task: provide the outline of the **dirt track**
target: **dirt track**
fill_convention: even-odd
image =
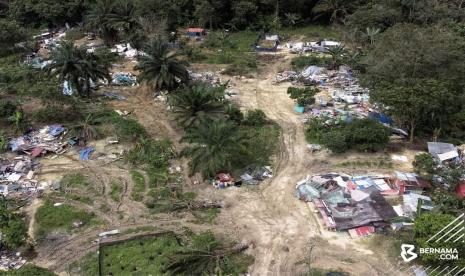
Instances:
[[[247,109],[253,109],[258,108],[264,111],[269,118],[275,121],[281,126],[282,132],[280,150],[276,158],[275,169],[275,176],[270,180],[261,184],[259,188],[246,192],[242,189],[229,190],[221,193],[231,205],[231,208],[222,213],[219,224],[230,230],[230,234],[254,243],[255,247],[251,252],[255,257],[255,263],[251,269],[251,275],[294,275],[300,270],[295,264],[304,259],[307,254],[310,242],[317,247],[318,254],[325,254],[325,256],[317,256],[314,261],[315,266],[331,269],[341,268],[356,275],[385,275],[381,271],[389,271],[390,264],[369,250],[362,248],[345,234],[329,232],[325,230],[319,225],[317,216],[312,211],[311,205],[303,203],[294,197],[294,189],[297,182],[309,174],[331,169],[322,154],[317,158],[306,150],[306,145],[302,118],[293,111],[294,103],[286,93],[290,83],[273,85],[276,72],[272,69],[267,71],[262,78],[250,80],[246,79],[238,82],[236,89],[239,93],[237,100],[241,106]],[[344,256],[358,259],[358,263],[344,264]],[[317,241],[311,241],[320,237],[329,242],[317,245]]]

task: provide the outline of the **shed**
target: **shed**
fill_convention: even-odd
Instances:
[[[187,31],[187,36],[192,37],[201,37],[206,35],[206,30],[202,28],[188,28]]]
[[[427,181],[424,179],[419,177],[417,174],[413,173],[408,173],[396,171],[395,174],[395,178],[394,183],[398,190],[399,190],[399,194],[403,194],[407,191],[418,190],[422,190],[431,188],[431,184]]]
[[[427,144],[429,153],[442,162],[448,160],[456,158],[459,156],[457,148],[452,144],[447,143],[433,142],[428,142]]]

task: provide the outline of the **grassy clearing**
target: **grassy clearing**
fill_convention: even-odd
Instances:
[[[123,235],[136,233],[145,232],[152,232],[156,230],[157,230],[157,228],[153,226],[141,226],[139,227],[128,229],[122,232]]]
[[[109,195],[112,200],[116,202],[120,202],[123,189],[122,184],[121,182],[112,181],[110,185],[110,190]]]
[[[43,205],[38,209],[35,217],[36,223],[36,235],[40,238],[44,238],[48,234],[54,231],[62,231],[70,233],[77,229],[73,225],[73,222],[81,221],[83,223],[83,227],[87,227],[98,224],[98,222],[93,213],[88,213],[82,210],[80,210],[72,206],[64,204],[60,206],[55,207],[53,202],[51,200],[47,199]]]
[[[207,208],[209,209],[204,209],[192,211],[192,213],[196,218],[198,223],[213,223],[217,216],[220,214],[221,210],[222,209],[216,208]]]
[[[162,268],[167,261],[168,256],[181,248],[178,240],[174,235],[168,234],[163,236],[146,238],[125,242],[120,244],[102,247],[100,254],[102,254],[103,262],[102,275],[160,275],[164,274]]]
[[[72,275],[80,275],[84,276],[91,275],[99,275],[99,269],[98,253],[96,252],[91,252],[85,256],[81,259],[71,264],[68,268],[69,273]]]
[[[131,175],[133,182],[133,188],[132,193],[131,195],[134,200],[139,202],[143,201],[143,193],[145,192],[146,186],[145,179],[142,173],[133,170],[132,172],[131,170]]]
[[[377,168],[388,169],[392,169],[394,166],[393,162],[390,159],[386,158],[379,158],[375,159],[367,160],[362,159],[358,160],[348,161],[337,164],[336,166],[344,168],[349,168],[353,169],[362,168]]]
[[[72,174],[68,174],[64,176],[61,182],[61,186],[68,188],[92,188],[92,186],[89,179],[84,175],[80,173],[74,173]]]

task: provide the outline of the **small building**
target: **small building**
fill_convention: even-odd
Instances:
[[[187,31],[186,35],[192,38],[198,38],[202,37],[206,35],[206,30],[202,28],[188,28]]]
[[[441,162],[457,158],[459,157],[459,154],[457,149],[453,144],[436,142],[429,142],[427,143],[428,147],[428,150],[431,155],[436,158]]]

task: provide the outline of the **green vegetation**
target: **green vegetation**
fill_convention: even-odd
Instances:
[[[431,181],[433,177],[433,175],[437,173],[437,168],[438,164],[431,154],[427,153],[423,153],[416,155],[414,160],[413,163],[414,171],[421,176]]]
[[[84,276],[91,275],[99,275],[99,264],[98,253],[96,252],[91,252],[86,255],[82,258],[81,259],[74,262],[68,267],[69,272],[73,275],[80,275]]]
[[[183,128],[188,128],[199,122],[200,119],[206,116],[211,117],[217,117],[224,116],[224,96],[225,86],[214,87],[205,83],[200,83],[189,86],[183,86],[170,96],[170,103],[173,108],[173,111],[176,116],[177,121]]]
[[[298,56],[293,58],[291,62],[292,70],[298,71],[302,70],[307,67],[312,65],[325,67],[329,66],[330,62],[330,58],[329,57],[313,54],[311,54],[307,56]]]
[[[309,87],[301,88],[293,87],[289,87],[287,91],[287,94],[289,94],[291,99],[295,100],[298,105],[303,106],[311,105],[315,103],[315,95],[319,93],[319,89],[317,87],[313,86],[307,86]]]
[[[146,186],[144,175],[137,171],[131,171],[131,175],[133,182],[132,198],[136,201],[142,201],[143,199],[143,193],[145,192]]]
[[[325,119],[317,118],[309,121],[306,135],[307,139],[310,143],[315,143],[324,145],[335,153],[342,153],[348,150],[353,149],[363,152],[371,152],[383,150],[387,147],[391,131],[378,122],[370,119],[356,119],[349,123],[343,123],[339,125],[328,125],[325,123]]]
[[[147,55],[141,55],[138,59],[138,65],[134,68],[140,71],[138,78],[139,82],[144,82],[150,85],[155,89],[172,91],[176,89],[179,84],[175,79],[180,79],[182,83],[187,83],[189,76],[186,66],[189,65],[184,61],[179,60],[176,53],[170,50],[167,43],[159,39],[152,39],[144,50]]]
[[[39,267],[29,264],[24,265],[24,266],[17,270],[11,270],[7,272],[0,271],[0,276],[56,276],[56,274],[44,268]]]
[[[112,200],[116,202],[120,202],[121,198],[121,195],[123,191],[123,187],[121,182],[117,181],[112,181],[110,185],[110,190],[109,195]]]
[[[52,57],[53,63],[47,68],[54,76],[58,76],[61,81],[67,81],[69,84],[71,89],[75,89],[80,96],[90,96],[91,88],[91,83],[96,83],[100,80],[106,80],[111,81],[110,70],[111,64],[106,60],[97,55],[92,53],[88,53],[86,48],[82,47],[79,48],[75,46],[73,42],[68,42],[66,41],[61,43],[57,49],[52,52]]]
[[[8,200],[3,197],[0,197],[0,233],[2,233],[2,238],[0,241],[0,247],[4,246],[10,249],[15,250],[20,246],[24,245],[28,236],[27,231],[27,227],[24,220],[24,216],[22,214],[18,213],[13,210],[13,202]]]
[[[96,219],[94,214],[85,212],[74,207],[66,204],[61,205],[55,207],[53,202],[51,200],[47,199],[42,206],[38,209],[35,217],[36,221],[36,234],[39,239],[44,238],[50,233],[54,231],[60,231],[71,232],[76,228],[73,226],[73,222],[81,221],[85,227],[88,227],[98,223]]]

